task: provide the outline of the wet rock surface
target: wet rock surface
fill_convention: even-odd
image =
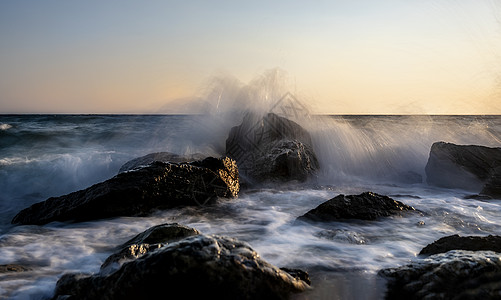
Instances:
[[[501,252],[501,236],[496,236],[490,235],[485,237],[477,236],[468,236],[462,237],[458,235],[454,235],[450,236],[444,237],[428,245],[420,251],[419,255],[430,255],[447,252],[451,250],[458,250],[481,251],[488,251]]]
[[[263,117],[250,114],[245,116],[241,125],[232,128],[226,141],[226,155],[236,160],[239,167],[241,177],[248,183],[252,184],[270,181],[305,181],[313,176],[319,167],[318,161],[314,152],[310,134],[298,124],[288,119],[278,116],[272,112]]]
[[[389,279],[386,299],[499,299],[501,292],[501,261],[499,253],[478,251],[453,250],[446,253],[436,254],[425,259],[400,267],[381,270],[378,274]]]
[[[138,168],[145,167],[156,161],[164,162],[169,163],[177,163],[190,162],[199,160],[203,160],[206,156],[200,153],[189,155],[179,155],[174,153],[168,152],[156,152],[158,153],[153,153],[140,157],[131,160],[122,165],[118,173],[121,173],[133,170]]]
[[[101,272],[110,272],[119,268],[123,263],[137,258],[153,250],[160,248],[165,245],[182,239],[191,236],[200,234],[199,230],[175,223],[167,223],[152,227],[136,236],[118,247],[116,252],[107,258],[101,267]]]
[[[333,221],[347,219],[374,220],[381,217],[385,217],[393,215],[397,215],[405,211],[416,211],[413,207],[404,204],[389,197],[370,192],[366,192],[359,195],[339,195],[321,204],[317,207],[309,211],[297,219],[304,221]]]
[[[456,145],[451,143],[437,142],[432,145],[428,161],[425,168],[428,184],[448,188],[457,188],[477,192],[481,192],[487,195],[499,195],[501,188],[500,173],[495,171],[501,167],[501,148],[492,148],[483,146],[471,145]],[[488,186],[485,185],[489,182]]]
[[[309,285],[311,285],[311,281],[308,273],[302,270],[298,269],[286,268],[284,267],[279,269],[287,273],[297,280],[301,280],[308,284]]]
[[[145,167],[122,173],[108,180],[94,185],[89,188],[58,197],[53,197],[25,209],[18,213],[12,220],[12,224],[44,224],[54,221],[85,221],[120,216],[139,216],[146,215],[155,210],[164,209],[179,206],[202,205],[214,203],[218,197],[235,198],[239,191],[239,182],[238,169],[234,160],[227,158],[214,158],[210,157],[200,161],[179,164],[171,163],[155,162]]]
[[[200,233],[160,247],[129,262],[124,263],[121,268],[111,273],[98,273],[94,275],[78,274],[67,274],[62,276],[57,283],[53,299],[143,299],[157,297],[161,295],[176,295],[185,299],[203,299],[207,298],[226,299],[288,299],[291,294],[306,290],[310,287],[305,281],[307,277],[304,272],[288,269],[283,271],[261,259],[257,253],[246,244],[235,239],[218,236],[207,236]]]

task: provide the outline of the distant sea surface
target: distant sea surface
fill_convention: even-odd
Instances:
[[[244,191],[236,199],[223,201],[214,206],[171,209],[146,217],[126,217],[79,223],[52,223],[42,226],[14,226],[9,223],[17,212],[37,202],[85,188],[115,176],[121,165],[131,159],[154,152],[170,152],[178,154],[201,153],[210,156],[222,156],[225,152],[225,141],[231,127],[239,124],[242,118],[201,115],[0,115],[0,264],[20,264],[32,268],[28,272],[0,274],[0,299],[43,299],[52,295],[57,280],[62,274],[70,272],[95,273],[115,246],[124,242],[143,230],[158,224],[176,222],[196,228],[203,233],[231,236],[247,242],[266,260],[275,265],[304,269],[310,273],[314,290],[298,297],[313,299],[383,299],[386,283],[375,273],[383,268],[400,266],[413,260],[422,248],[436,239],[450,234],[473,235],[501,234],[501,201],[464,200],[472,191],[443,189],[427,185],[424,170],[433,141],[501,147],[501,116],[355,116],[311,116],[299,123],[310,132],[321,167],[316,185],[284,185]],[[340,194],[358,194],[367,191],[387,195],[427,213],[367,222],[337,222],[321,225],[291,225],[296,218],[323,202]]]

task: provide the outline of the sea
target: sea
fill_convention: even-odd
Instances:
[[[501,148],[501,116],[474,115],[310,115],[296,121],[310,132],[320,166],[316,179],[310,182],[276,184],[242,190],[236,199],[221,199],[214,205],[178,208],[157,212],[145,217],[120,217],[80,223],[54,222],[42,226],[28,225],[12,225],[11,220],[19,211],[35,203],[82,189],[115,176],[122,165],[129,160],[154,152],[169,152],[179,154],[201,153],[208,156],[224,156],[226,138],[231,127],[241,124],[241,114],[224,115],[198,114],[194,115],[0,115],[0,265],[15,264],[26,266],[29,271],[0,273],[0,299],[46,299],[52,296],[57,280],[65,273],[96,273],[105,259],[113,252],[113,248],[152,226],[164,223],[178,223],[193,227],[203,233],[234,237],[246,242],[265,260],[279,267],[299,268],[308,272],[312,281],[312,290],[294,296],[295,299],[385,299],[386,281],[377,274],[380,269],[400,266],[419,259],[418,253],[423,247],[441,237],[455,234],[482,236],[501,233],[501,200],[477,200],[464,198],[479,191],[440,188],[427,184],[425,169],[432,143],[441,141],[464,145],[472,144]],[[367,191],[387,195],[421,211],[372,221],[345,221],[309,224],[295,222],[296,218],[338,194],[353,195]]]

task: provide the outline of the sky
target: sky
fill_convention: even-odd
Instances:
[[[0,2],[0,113],[190,113],[197,101],[211,101],[207,88],[216,77],[232,78],[244,86],[274,69],[286,74],[286,88],[309,105],[314,113],[325,114],[501,114],[501,2],[497,0],[397,0],[264,1],[196,0],[172,1],[94,1],[17,0]]]

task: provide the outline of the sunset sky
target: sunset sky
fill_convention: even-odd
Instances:
[[[0,1],[0,113],[176,113],[193,99],[204,101],[208,84],[214,76],[227,76],[238,79],[242,86],[271,69],[280,69],[287,73],[291,91],[310,105],[315,113],[348,114],[501,114],[501,2],[497,0],[456,0],[258,1],[203,0],[193,1],[37,1]]]

